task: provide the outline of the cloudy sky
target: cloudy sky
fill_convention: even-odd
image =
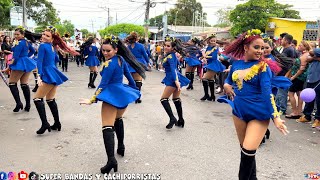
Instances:
[[[107,8],[110,8],[111,24],[128,22],[136,24],[143,24],[145,12],[145,7],[142,3],[146,0],[67,0],[50,0],[59,13],[59,17],[63,20],[71,20],[76,27],[80,29],[85,28],[92,32],[105,27],[107,22],[108,16]],[[320,0],[278,0],[278,2],[285,4],[290,4],[294,5],[294,9],[300,11],[300,15],[305,19],[311,19],[316,20],[318,15],[320,16]],[[208,15],[208,23],[213,25],[217,23],[216,11],[222,8],[233,7],[245,1],[231,0],[225,0],[221,1],[213,0],[196,0],[201,3],[205,11]],[[150,9],[150,18],[163,13],[167,9],[173,8],[176,0],[151,0],[155,2],[159,2],[155,7]],[[162,2],[168,2],[166,3],[160,3]],[[129,2],[134,1],[136,2]]]

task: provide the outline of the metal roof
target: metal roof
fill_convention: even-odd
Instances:
[[[271,17],[269,18],[276,19],[289,21],[300,22],[316,22],[316,19],[313,20],[311,19],[306,20],[308,19],[300,19],[286,18]]]

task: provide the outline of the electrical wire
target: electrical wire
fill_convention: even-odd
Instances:
[[[118,21],[118,23],[122,21],[127,18],[140,8],[144,6],[143,4],[142,6],[140,6],[136,9],[130,13],[125,17]]]
[[[135,18],[136,19],[133,23],[134,24],[146,13],[142,13],[142,15],[141,13],[137,19],[135,17],[133,20],[132,20],[128,22],[132,22]]]

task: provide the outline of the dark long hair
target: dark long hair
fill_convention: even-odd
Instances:
[[[289,71],[293,65],[295,61],[294,62],[294,58],[291,58],[286,56],[282,54],[277,50],[276,49],[275,47],[271,52],[272,55],[274,56],[277,63],[281,68],[281,69],[285,71]]]
[[[3,44],[10,45],[11,45],[10,41],[7,43],[6,41],[7,37],[11,38],[9,37],[11,36],[4,36],[3,40]]]
[[[197,38],[195,37],[190,40],[196,45],[200,45],[201,41]]]
[[[92,42],[93,44],[94,38],[93,37],[89,37],[87,40],[87,41],[82,44],[81,48],[85,48],[91,46]]]
[[[102,45],[107,44],[111,45],[113,49],[118,49],[117,54],[117,55],[122,56],[127,63],[134,69],[135,69],[138,74],[144,79],[146,78],[145,71],[145,70],[141,64],[137,61],[135,57],[129,49],[125,46],[124,42],[116,37],[112,36],[111,38],[106,38]]]
[[[21,33],[22,35],[33,43],[37,42],[36,41],[36,40],[40,40],[41,36],[41,34],[33,33],[29,31],[24,29],[25,28],[19,27],[14,30],[17,31]]]
[[[187,48],[185,47],[188,45],[183,45],[182,41],[180,39],[176,39],[172,37],[167,36],[165,39],[165,42],[170,42],[172,47],[173,48],[175,52],[177,52],[183,56],[186,56],[188,52]]]

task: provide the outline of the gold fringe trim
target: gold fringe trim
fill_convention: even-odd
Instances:
[[[243,80],[247,81],[248,81],[255,77],[260,71],[261,69],[261,72],[266,72],[267,66],[267,64],[263,62],[261,62],[257,64],[252,66],[250,69],[250,71],[244,76]],[[235,72],[232,75],[232,79],[237,85],[239,90],[242,89],[243,85],[243,81],[242,82],[239,78],[239,74]]]
[[[96,103],[97,102],[96,97],[101,93],[102,89],[103,88],[99,88],[95,93],[90,100],[91,103]]]

